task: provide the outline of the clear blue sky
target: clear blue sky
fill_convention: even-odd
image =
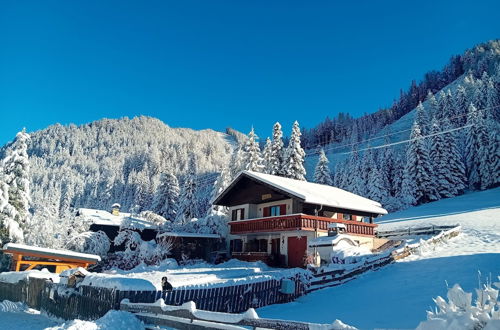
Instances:
[[[222,131],[228,125],[247,133],[253,124],[262,139],[269,135],[274,121],[281,121],[287,134],[295,118],[305,127],[312,127],[326,117],[342,111],[357,116],[391,104],[401,88],[407,88],[412,79],[420,79],[426,71],[441,68],[453,54],[460,53],[478,43],[500,37],[499,1],[202,1],[28,1],[0,0],[0,145],[12,139],[17,131],[25,127],[29,131],[38,130],[56,122],[81,124],[102,118],[142,115],[157,116],[172,127],[211,128]]]

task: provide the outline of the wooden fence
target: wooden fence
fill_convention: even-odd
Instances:
[[[281,280],[273,280],[223,287],[191,289],[176,289],[171,292],[161,291],[123,291],[112,289],[87,286],[81,286],[77,288],[69,288],[65,285],[52,282],[44,279],[30,278],[26,281],[22,281],[15,283],[6,283],[0,282],[0,300],[7,300],[24,302],[31,307],[63,319],[76,319],[92,320],[103,316],[108,310],[120,308],[120,303],[123,299],[127,299],[132,303],[152,303],[161,298],[169,305],[178,306],[193,300],[200,308],[207,311],[236,313],[272,304],[289,302],[306,293],[306,286],[297,275],[294,279],[295,285],[295,292],[291,294],[285,294],[281,292]]]
[[[399,237],[421,235],[435,235],[448,230],[458,227],[458,223],[457,225],[447,225],[437,226],[433,225],[424,227],[414,227],[400,228],[395,230],[387,231],[377,231],[376,236],[382,238]]]

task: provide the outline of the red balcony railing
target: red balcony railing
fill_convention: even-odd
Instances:
[[[328,225],[331,223],[340,223],[345,224],[347,233],[359,235],[370,236],[374,236],[374,229],[377,225],[363,222],[335,219],[324,217],[314,216],[303,214],[296,214],[292,215],[288,215],[253,219],[229,222],[231,229],[231,234],[238,234],[281,231],[306,230],[315,231],[313,230],[324,231],[328,231]]]

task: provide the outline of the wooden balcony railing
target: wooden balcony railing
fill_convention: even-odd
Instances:
[[[305,230],[313,231],[315,230],[328,232],[328,225],[331,223],[340,223],[345,224],[347,233],[366,236],[374,236],[374,229],[377,225],[363,222],[335,219],[324,217],[314,216],[303,214],[294,214],[292,215],[288,215],[253,219],[229,222],[231,234],[238,234],[282,231]]]

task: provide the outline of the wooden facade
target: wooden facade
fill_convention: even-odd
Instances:
[[[351,235],[359,242],[366,243],[373,239],[377,225],[372,220],[380,214],[354,210],[356,205],[351,209],[311,203],[301,197],[301,192],[283,188],[243,172],[231,184],[227,189],[216,198],[214,204],[229,207],[231,219],[229,223],[230,229],[230,250],[233,257],[247,261],[255,261],[260,260],[272,265],[279,266],[299,267],[304,265],[308,253],[307,248],[307,241],[314,238],[327,235],[331,224],[343,224],[346,230],[345,234]]]

